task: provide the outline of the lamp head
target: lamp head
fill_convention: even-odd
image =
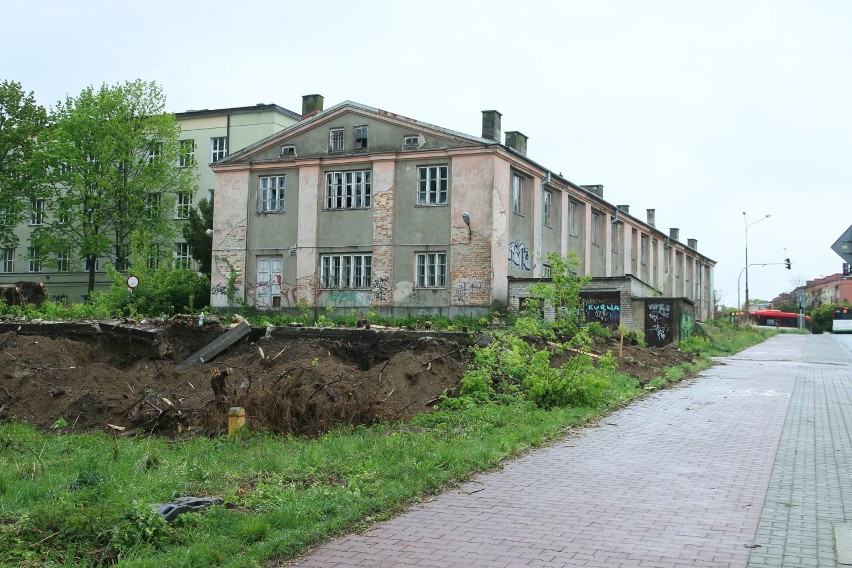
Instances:
[[[465,213],[462,214],[463,221],[464,221],[466,225],[470,226],[470,222],[471,222],[469,214],[465,212]]]

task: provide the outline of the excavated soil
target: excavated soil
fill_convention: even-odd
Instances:
[[[101,430],[120,436],[155,433],[166,435],[219,434],[227,429],[228,411],[231,407],[244,407],[251,428],[314,436],[341,421],[359,424],[404,419],[431,409],[443,392],[456,389],[469,360],[469,346],[476,339],[464,334],[373,332],[337,332],[328,337],[317,337],[317,330],[290,330],[286,338],[259,328],[208,362],[179,373],[177,365],[230,329],[213,319],[200,326],[195,318],[177,316],[167,321],[49,325],[4,323],[0,339],[0,421],[19,420],[45,431],[74,432]],[[623,345],[619,369],[643,381],[662,374],[662,368],[690,359],[673,347],[657,349]],[[598,353],[610,349],[618,356],[620,347],[617,341],[595,346]]]

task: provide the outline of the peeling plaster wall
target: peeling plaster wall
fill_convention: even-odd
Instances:
[[[395,294],[391,294],[390,283],[394,281],[394,263],[395,249],[394,245],[395,193],[395,163],[389,160],[372,163],[372,189],[373,197],[372,220],[372,249],[373,253],[372,262],[372,304],[378,306],[389,306],[393,304]]]
[[[227,290],[231,268],[237,273],[234,299],[244,299],[246,276],[245,272],[246,254],[247,205],[248,201],[249,175],[248,171],[238,171],[236,172],[221,172],[216,177],[216,195],[217,203],[229,203],[229,207],[221,206],[214,208],[213,222],[214,240],[212,249],[213,265],[211,277],[211,307],[228,307]]]
[[[491,279],[492,269],[491,257],[493,228],[492,223],[493,212],[490,201],[492,187],[494,158],[489,155],[460,156],[453,159],[453,191],[450,206],[451,239],[450,262],[450,282],[451,290],[450,305],[460,307],[489,307],[492,299]],[[463,217],[464,212],[470,216],[470,230],[465,223]]]
[[[299,168],[299,201],[297,241],[296,284],[295,294],[298,302],[304,301],[313,306],[317,295],[317,226],[319,199],[319,190],[320,178],[319,165],[307,164]]]
[[[511,183],[509,166],[504,161],[495,156],[492,157],[493,179],[492,193],[490,203],[492,208],[491,227],[492,237],[491,241],[492,279],[493,284],[492,297],[494,301],[506,304],[508,300],[508,274],[509,270],[508,255],[509,238],[508,225],[508,218],[511,213],[511,198],[510,193]]]

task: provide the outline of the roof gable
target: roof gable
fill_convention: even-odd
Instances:
[[[350,101],[345,101],[326,110],[311,116],[233,154],[217,164],[231,164],[262,161],[275,161],[282,157],[282,146],[292,146],[297,157],[325,157],[331,155],[346,155],[419,149],[452,148],[491,145],[499,144],[495,141],[469,135]],[[343,129],[343,150],[330,152],[330,133],[331,129]],[[367,148],[356,148],[354,128],[358,126],[367,126]],[[416,141],[416,145],[405,144],[407,137],[409,142]]]

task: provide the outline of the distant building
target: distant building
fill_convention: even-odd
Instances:
[[[713,260],[698,252],[694,238],[682,244],[676,227],[665,233],[655,228],[654,209],[642,220],[630,214],[629,207],[605,202],[601,185],[578,185],[527,157],[528,138],[519,132],[507,132],[501,144],[501,113],[483,110],[481,136],[465,134],[350,101],[323,110],[321,95],[305,96],[302,120],[212,165],[216,174],[211,305],[226,307],[230,278],[236,298],[264,311],[296,310],[300,303],[319,309],[455,315],[484,315],[493,310],[518,310],[529,282],[548,277],[547,253],[578,254],[582,272],[595,278],[590,287],[617,318],[640,298],[682,298],[690,307],[690,318],[705,320],[713,317]],[[636,315],[622,324],[641,329]]]
[[[784,305],[801,305],[806,308],[829,304],[841,304],[845,302],[852,303],[852,276],[844,276],[841,272],[832,275],[812,280],[808,280],[804,286],[798,287],[791,292],[782,294],[771,301],[774,307]]]
[[[253,106],[211,110],[192,110],[175,114],[177,121],[181,127],[181,138],[186,147],[187,163],[197,169],[198,184],[193,195],[176,195],[175,223],[179,225],[186,219],[189,209],[202,199],[211,197],[215,184],[215,177],[209,165],[227,157],[230,152],[239,150],[271,135],[299,121],[300,115],[274,104],[259,104]],[[58,267],[49,269],[34,259],[35,255],[28,243],[33,229],[44,220],[44,215],[35,214],[29,223],[18,226],[15,231],[20,240],[19,248],[0,249],[0,285],[23,281],[43,281],[51,299],[66,298],[71,301],[79,301],[85,298],[88,290],[88,273],[86,265],[79,255],[71,254]],[[189,245],[183,240],[178,226],[174,248],[175,257],[186,264],[191,262]],[[111,283],[106,279],[105,265],[109,258],[99,258],[96,265],[96,289],[108,287]]]

